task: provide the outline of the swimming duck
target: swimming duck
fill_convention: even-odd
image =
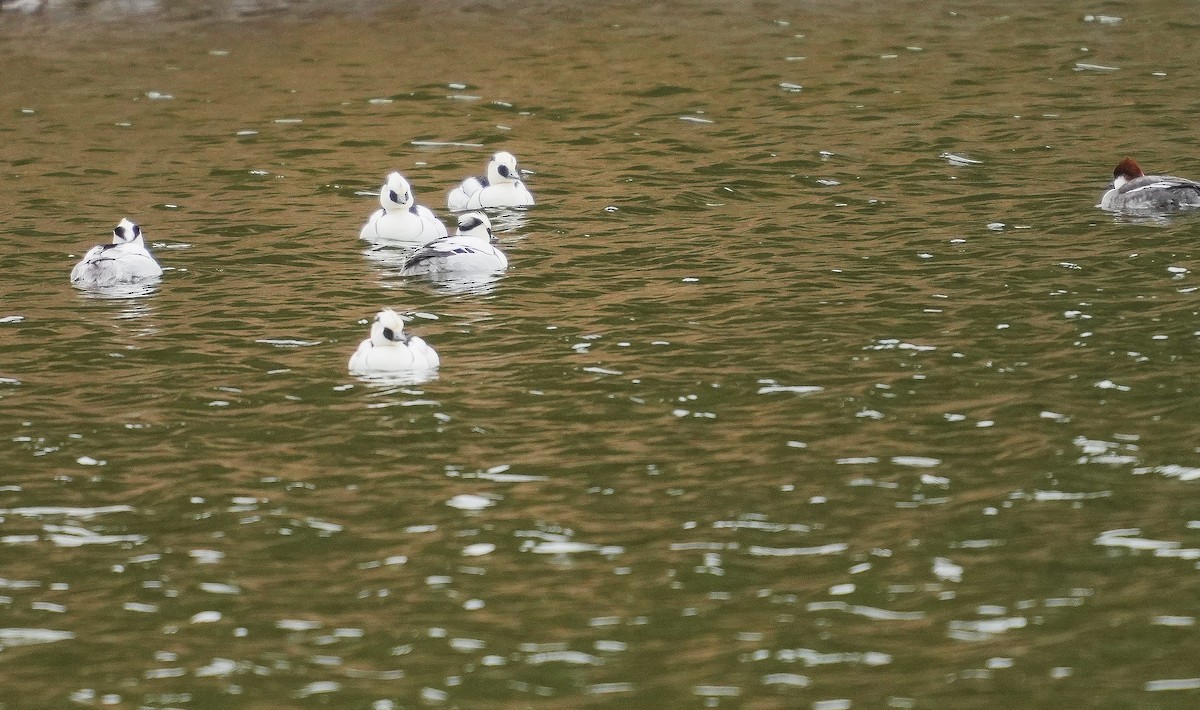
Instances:
[[[369,240],[405,242],[423,244],[448,234],[444,225],[429,208],[416,204],[410,184],[399,172],[390,172],[380,192],[379,201],[382,208],[373,213],[360,232],[360,238]]]
[[[93,246],[74,267],[70,276],[72,284],[84,287],[99,287],[144,281],[160,277],[164,271],[145,246],[140,226],[124,217],[114,229],[112,243]]]
[[[1136,161],[1127,157],[1119,163],[1113,173],[1114,179],[1111,187],[1102,197],[1099,207],[1108,210],[1126,210],[1163,211],[1200,206],[1200,183],[1189,179],[1171,176],[1146,175]]]
[[[448,208],[453,211],[473,210],[498,207],[524,207],[534,205],[534,198],[521,180],[516,157],[508,152],[502,151],[494,154],[488,165],[486,177],[471,177],[466,179],[448,194]]]
[[[370,337],[362,341],[349,360],[348,367],[351,374],[356,375],[424,371],[436,369],[441,363],[436,351],[420,337],[408,334],[403,331],[404,322],[401,316],[389,307],[377,313],[371,328]]]
[[[505,270],[508,264],[507,256],[490,242],[493,237],[490,220],[481,212],[469,212],[459,216],[457,233],[431,242],[414,253],[403,265],[401,274],[407,276],[428,275],[434,278],[457,278],[491,274]]]

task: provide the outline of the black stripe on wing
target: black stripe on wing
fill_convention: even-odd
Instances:
[[[428,245],[405,262],[403,268],[406,269],[426,263],[436,259],[445,258],[455,254],[484,254],[481,250],[465,245]]]

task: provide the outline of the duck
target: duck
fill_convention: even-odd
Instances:
[[[1111,211],[1126,210],[1165,211],[1183,208],[1200,207],[1200,182],[1184,178],[1171,176],[1147,175],[1133,158],[1125,157],[1113,171],[1113,185],[1102,197],[1099,207]]]
[[[70,276],[71,284],[82,287],[101,287],[119,284],[129,284],[147,281],[161,276],[164,271],[145,246],[140,226],[126,218],[122,218],[114,229],[111,243],[93,246],[73,268]]]
[[[360,238],[375,241],[415,243],[419,245],[447,235],[446,227],[429,208],[417,204],[410,184],[399,172],[393,171],[388,175],[379,195],[380,209],[373,213],[360,232]]]
[[[469,177],[451,191],[447,197],[448,208],[452,211],[476,210],[486,208],[519,207],[527,207],[535,204],[534,198],[521,179],[516,156],[506,151],[502,151],[494,154],[489,162],[485,177]]]
[[[349,359],[348,366],[351,375],[364,375],[431,371],[440,367],[440,359],[436,351],[421,338],[404,332],[404,321],[400,314],[390,308],[385,308],[377,313],[371,326],[370,337],[362,341]]]
[[[421,248],[406,260],[401,270],[403,276],[427,275],[433,278],[460,278],[486,275],[504,271],[509,264],[505,254],[491,243],[493,238],[491,223],[487,215],[481,212],[469,212],[459,216],[456,234],[433,241]]]

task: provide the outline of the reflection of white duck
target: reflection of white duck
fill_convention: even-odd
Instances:
[[[485,208],[506,207],[524,207],[534,205],[534,198],[521,180],[516,157],[510,153],[502,151],[495,153],[488,165],[486,177],[471,177],[466,179],[448,194],[448,208],[453,211],[472,210]]]
[[[391,172],[381,190],[379,200],[381,209],[373,213],[360,232],[360,237],[367,240],[396,241],[422,244],[447,235],[447,229],[429,208],[416,204],[410,184],[399,172]]]
[[[124,217],[114,229],[112,243],[96,245],[89,250],[71,272],[71,283],[80,286],[94,286],[99,287],[140,282],[160,277],[163,270],[145,246],[140,227]]]
[[[1127,157],[1114,170],[1112,187],[1102,197],[1099,207],[1108,210],[1128,209],[1150,211],[1164,211],[1181,208],[1200,207],[1200,183],[1186,178],[1154,175],[1146,176],[1135,160]]]
[[[491,225],[487,216],[480,212],[471,212],[459,216],[457,233],[437,240],[426,245],[413,254],[404,264],[401,274],[406,276],[427,275],[436,278],[442,277],[453,278],[490,274],[507,269],[508,261],[504,253],[491,244],[492,234]]]
[[[436,369],[440,364],[439,356],[422,338],[404,333],[402,316],[388,307],[377,314],[371,327],[370,337],[362,341],[350,359],[348,365],[350,373],[356,375],[424,371]]]

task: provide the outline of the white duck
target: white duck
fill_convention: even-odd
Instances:
[[[349,372],[354,375],[363,375],[430,371],[439,367],[441,361],[435,350],[421,338],[403,332],[404,321],[398,313],[388,307],[377,314],[372,324],[370,337],[362,341],[348,362]]]
[[[521,180],[516,157],[508,152],[502,151],[494,154],[488,165],[486,177],[471,177],[466,179],[448,194],[448,208],[452,211],[475,210],[484,208],[507,207],[525,207],[534,205],[534,198]]]
[[[429,208],[416,204],[410,184],[399,172],[391,172],[381,190],[379,198],[381,208],[373,213],[360,232],[361,239],[377,241],[404,242],[422,244],[447,235],[446,227]]]
[[[145,246],[140,226],[124,217],[114,229],[112,243],[93,246],[72,270],[70,278],[73,285],[85,287],[100,287],[141,282],[160,277],[164,271]]]
[[[403,265],[401,274],[405,276],[426,275],[436,278],[460,278],[486,275],[504,271],[508,265],[507,257],[491,243],[493,236],[489,219],[482,212],[471,212],[459,216],[457,233],[431,242],[414,253]]]

